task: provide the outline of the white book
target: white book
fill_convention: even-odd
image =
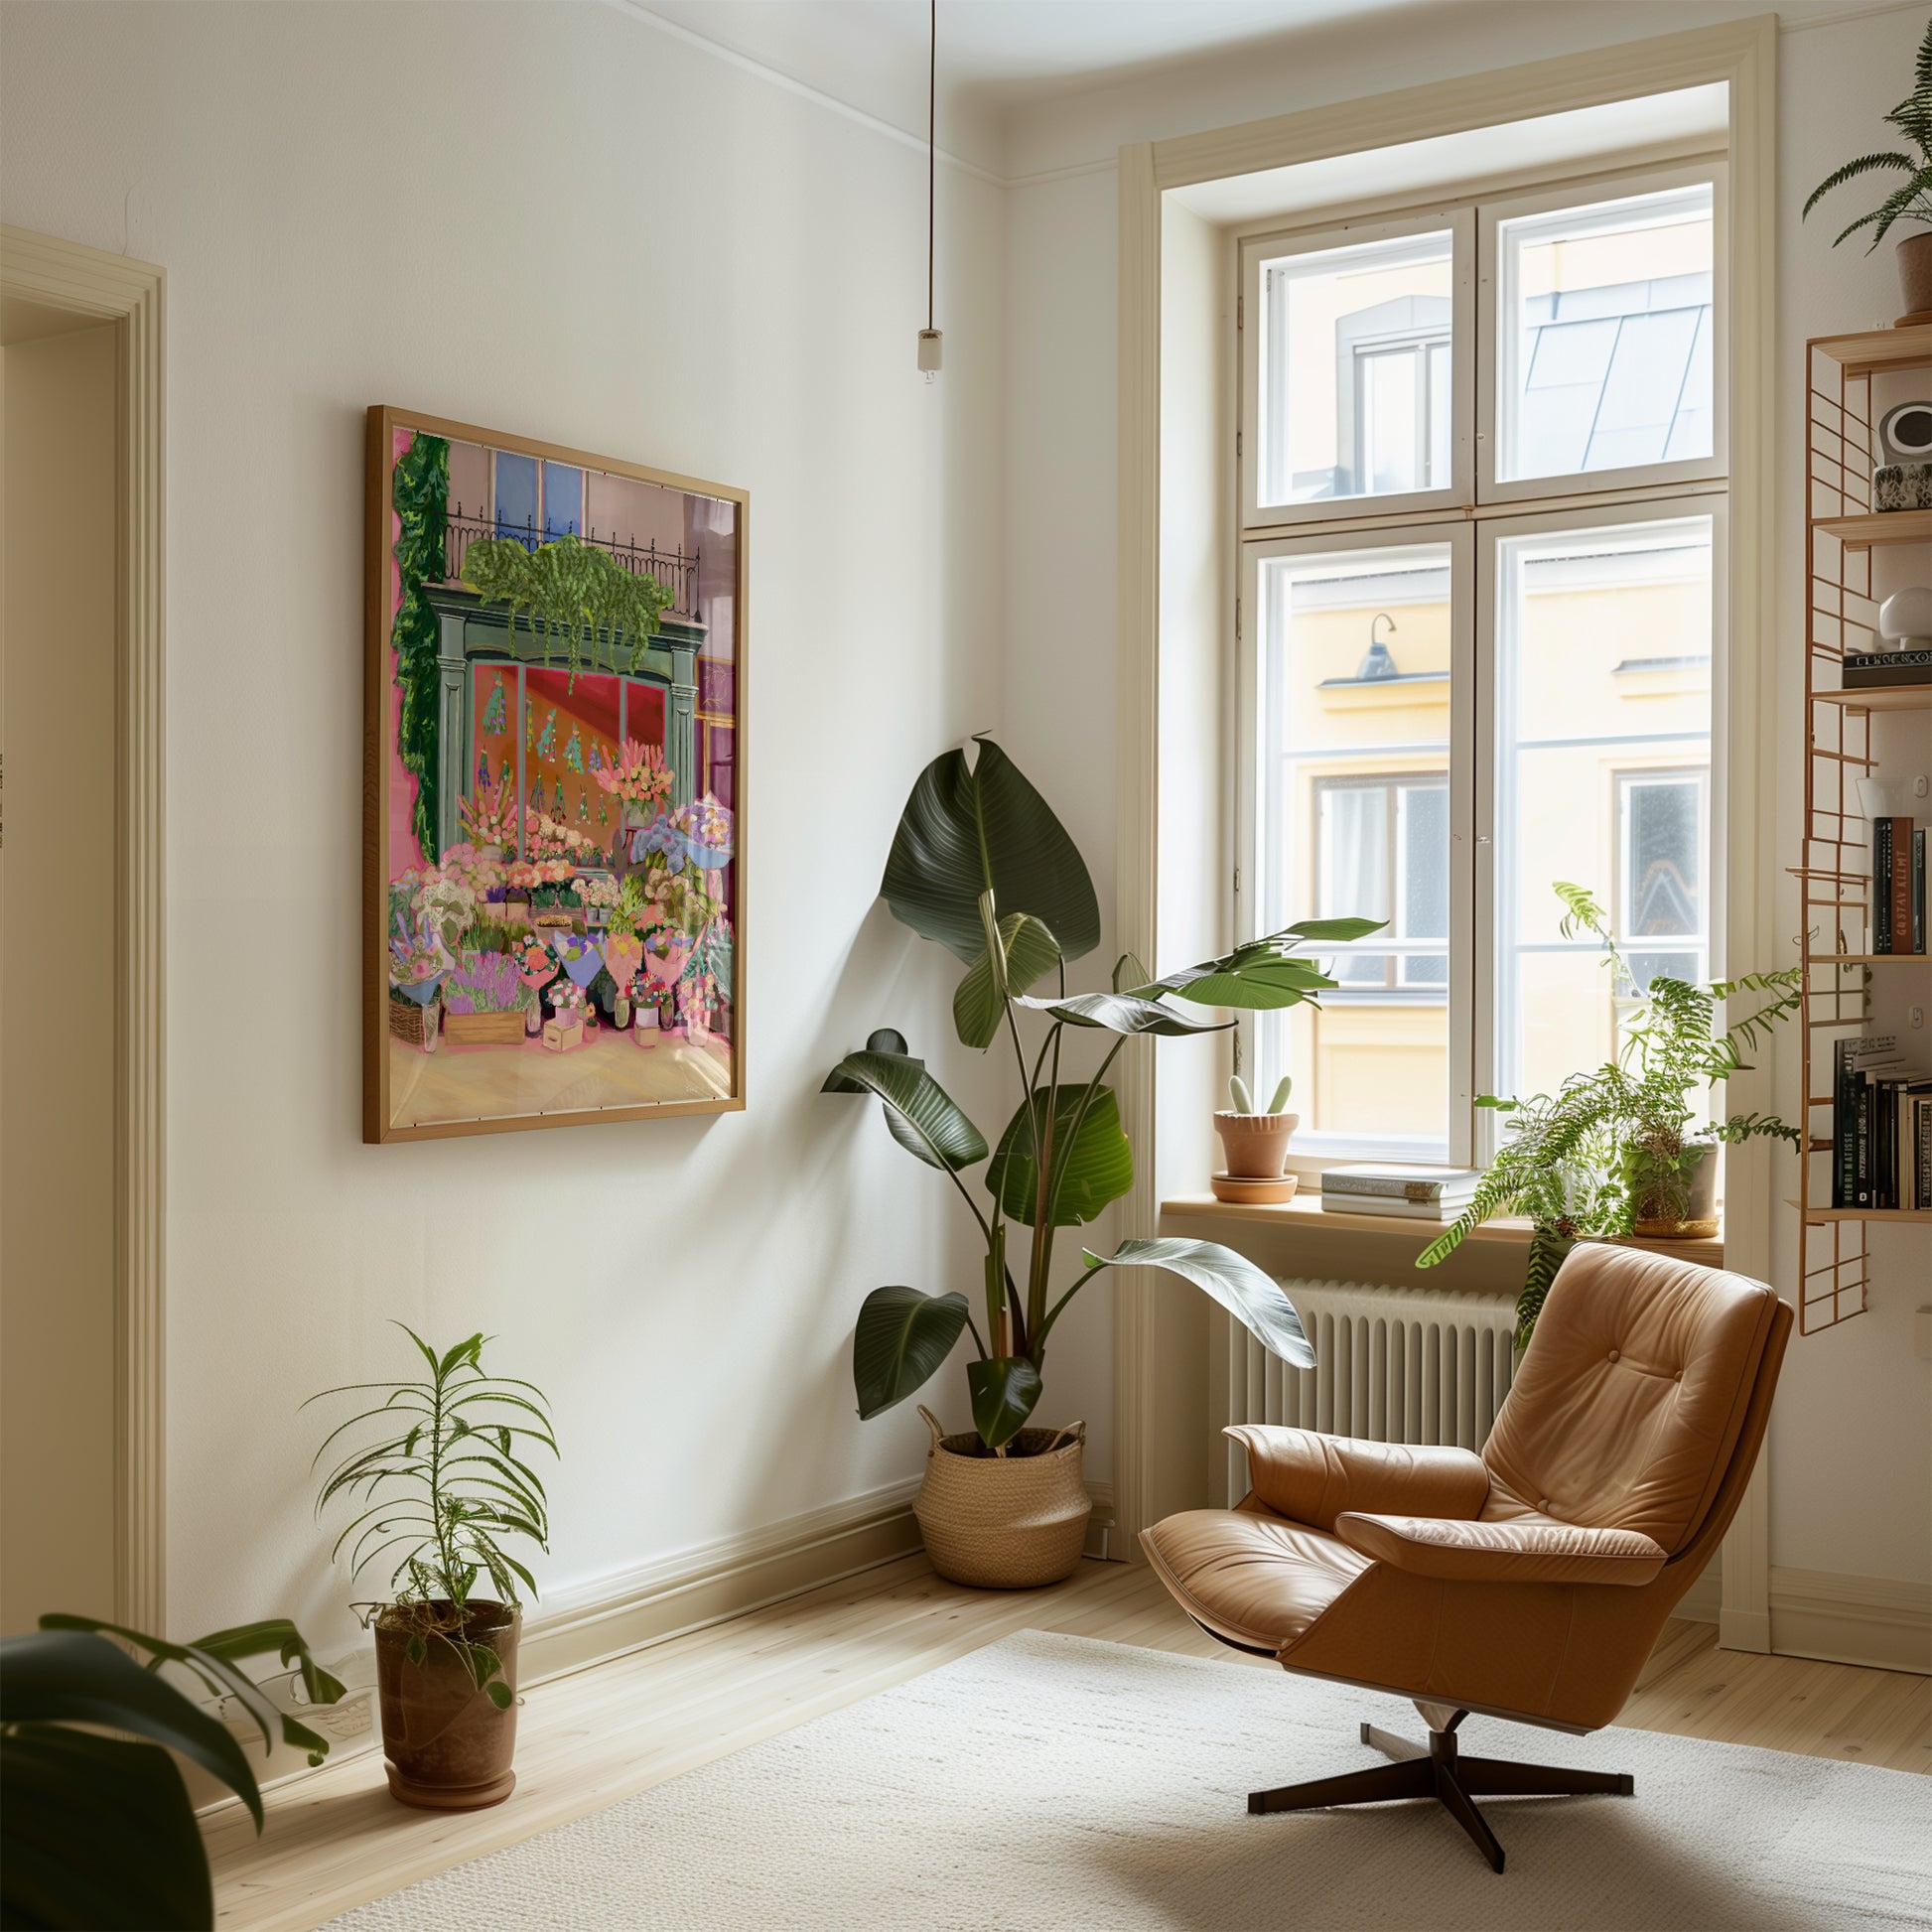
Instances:
[[[1391,1216],[1445,1222],[1455,1219],[1468,1203],[1466,1198],[1459,1200],[1419,1200],[1346,1193],[1331,1193],[1324,1190],[1321,1205],[1324,1212]]]
[[[1364,1164],[1325,1170],[1320,1177],[1324,1194],[1352,1194],[1417,1201],[1433,1201],[1459,1198],[1466,1200],[1475,1190],[1481,1175],[1473,1170],[1428,1170]]]

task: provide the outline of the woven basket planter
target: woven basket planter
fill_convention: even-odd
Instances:
[[[420,1007],[412,1002],[391,998],[387,1004],[389,1034],[411,1046],[434,1052],[439,1038],[440,1003],[433,999],[425,1005]]]
[[[925,1473],[914,1509],[933,1568],[947,1580],[983,1588],[1033,1588],[1063,1580],[1079,1565],[1092,1506],[1082,1480],[1083,1421],[1063,1430],[1025,1429],[1011,1445],[1022,1453],[999,1457],[980,1453],[977,1434],[946,1437],[935,1417],[921,1405],[919,1412],[933,1434]]]

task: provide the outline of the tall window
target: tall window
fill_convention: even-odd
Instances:
[[[1239,1040],[1262,1084],[1293,1072],[1310,1153],[1467,1162],[1485,1152],[1476,1093],[1542,1091],[1610,1053],[1654,976],[1707,977],[1712,955],[1712,673],[1724,504],[1722,177],[1717,163],[1358,224],[1244,240],[1242,248],[1242,858],[1238,907],[1244,932],[1353,912],[1387,920],[1385,931],[1333,954],[1322,1008],[1252,1017]],[[1592,942],[1564,935],[1557,882],[1586,886],[1606,908],[1636,981],[1613,985]]]

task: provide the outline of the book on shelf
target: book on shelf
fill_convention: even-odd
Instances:
[[[1848,690],[1932,685],[1932,650],[1915,648],[1881,652],[1846,652],[1842,662],[1842,687]]]
[[[1360,1163],[1322,1171],[1321,1180],[1323,1193],[1351,1194],[1418,1201],[1435,1201],[1449,1197],[1472,1195],[1481,1175],[1476,1170],[1428,1170]]]
[[[1327,1213],[1348,1213],[1408,1218],[1444,1222],[1455,1219],[1468,1206],[1471,1195],[1415,1200],[1402,1197],[1328,1191],[1324,1189],[1321,1199],[1322,1210]]]
[[[1886,815],[1870,819],[1871,889],[1870,913],[1870,950],[1875,954],[1924,954],[1925,847],[1924,828],[1909,817]]]
[[[1932,1203],[1932,1075],[1906,1063],[1892,1035],[1842,1037],[1834,1043],[1832,1205],[1836,1208],[1886,1211]]]

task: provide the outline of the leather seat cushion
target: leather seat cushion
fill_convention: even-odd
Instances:
[[[1252,1505],[1233,1510],[1199,1509],[1168,1517],[1140,1538],[1154,1568],[1188,1612],[1213,1631],[1235,1643],[1273,1654],[1301,1637],[1371,1562],[1319,1529],[1283,1519]]]

